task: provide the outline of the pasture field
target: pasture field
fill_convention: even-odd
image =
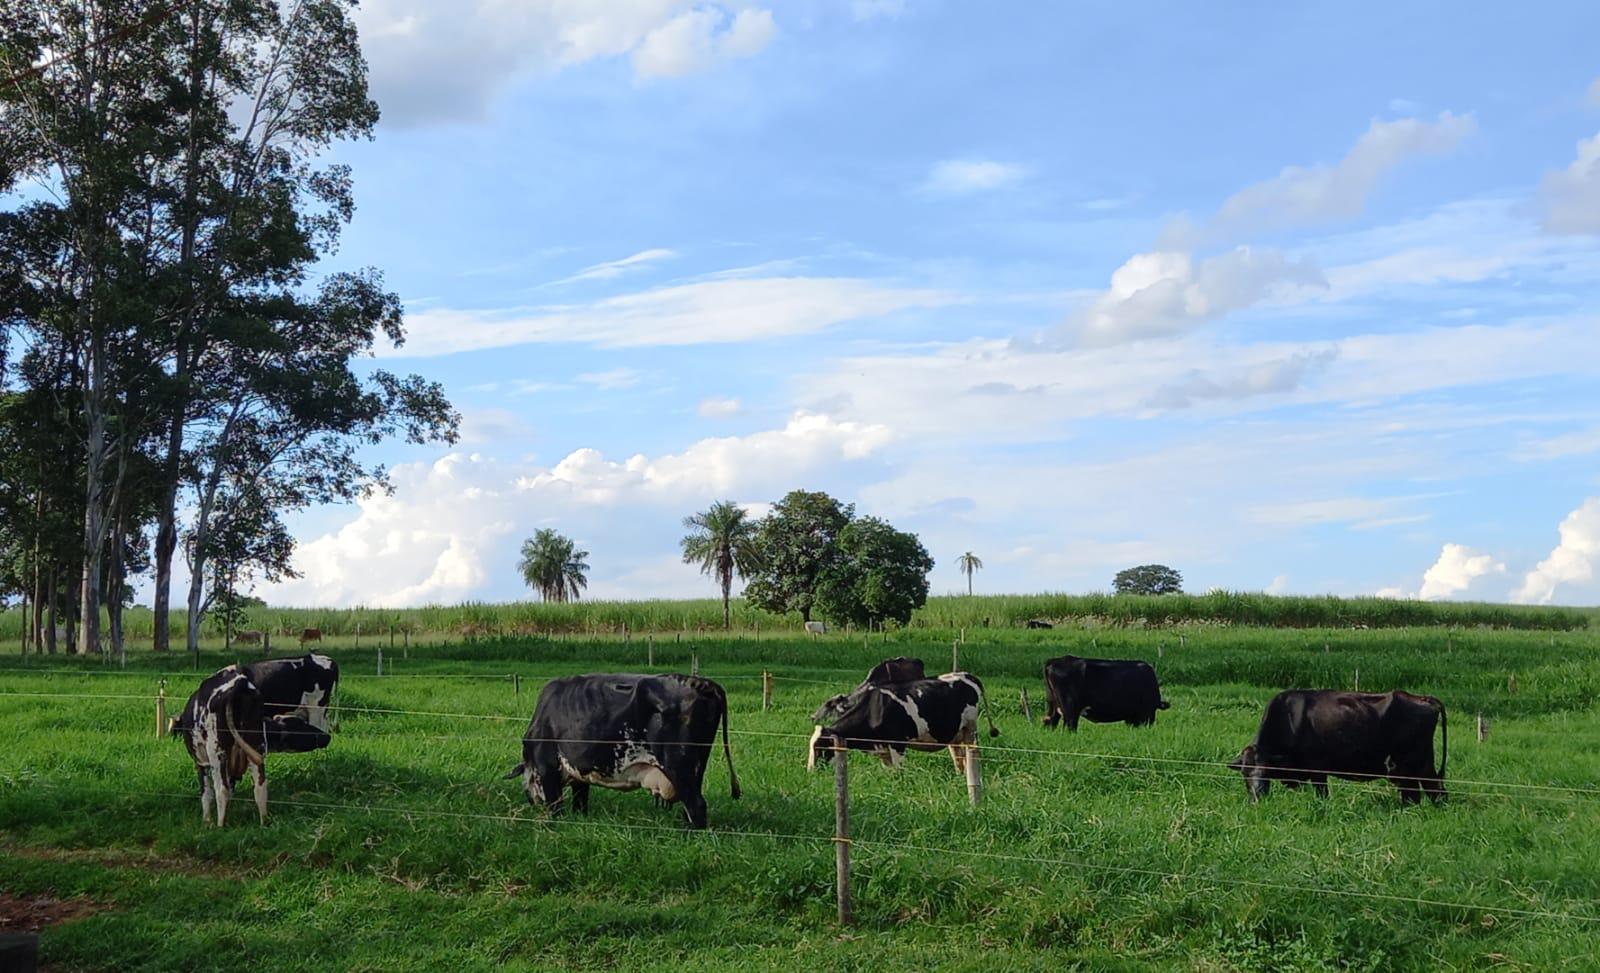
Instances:
[[[380,679],[373,647],[333,649],[343,669],[341,726],[326,751],[269,758],[270,821],[259,827],[245,785],[227,828],[202,828],[193,771],[180,741],[155,738],[153,692],[164,667],[174,715],[199,679],[184,657],[131,656],[127,670],[75,658],[0,658],[0,898],[75,898],[85,915],[43,932],[43,960],[60,970],[545,970],[558,968],[744,970],[1275,970],[1595,969],[1600,962],[1600,665],[1594,634],[1430,629],[1304,630],[1199,627],[1159,630],[968,631],[960,663],[983,679],[1002,736],[983,740],[984,803],[973,809],[947,755],[914,753],[898,773],[858,754],[850,761],[856,924],[834,923],[832,775],[803,769],[810,710],[888,655],[919,655],[940,672],[949,665],[952,633],[933,630],[870,637],[656,640],[656,671],[688,671],[691,655],[729,691],[735,763],[746,795],[730,801],[725,764],[713,758],[706,776],[711,830],[685,832],[679,809],[657,809],[646,794],[595,790],[591,816],[550,819],[506,779],[542,679],[562,673],[647,670],[644,640],[506,639],[388,651]],[[1440,696],[1449,708],[1448,803],[1401,809],[1389,784],[1334,781],[1329,800],[1279,788],[1255,807],[1225,764],[1251,736],[1269,695],[1286,686],[1351,687],[1402,688]],[[1148,730],[1088,724],[1075,736],[1025,723],[1017,703],[1023,686],[1043,713],[1042,661],[1065,652],[1150,660],[1172,705]],[[761,712],[762,670],[776,675],[774,710]],[[1475,741],[1474,714],[1490,718],[1488,741]],[[207,652],[205,673],[234,659]]]

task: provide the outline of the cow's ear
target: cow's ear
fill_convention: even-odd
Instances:
[[[876,687],[869,690],[868,707],[869,724],[873,727],[882,727],[885,722],[888,693]]]

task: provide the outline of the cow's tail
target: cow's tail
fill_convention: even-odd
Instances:
[[[524,774],[526,767],[525,761],[516,765],[511,771],[504,775],[503,779],[512,779],[520,777]]]
[[[248,760],[258,766],[264,766],[264,759],[261,753],[253,748],[244,738],[236,726],[231,699],[224,707],[226,725],[235,742],[244,752]]]
[[[1157,705],[1157,710],[1166,710],[1170,708],[1170,702],[1163,699],[1159,699]]]
[[[994,723],[990,711],[989,700],[987,694],[984,694],[982,701],[983,714],[989,725],[989,734],[991,738],[999,737],[1000,732]]]
[[[1447,711],[1443,703],[1436,698],[1430,697],[1430,703],[1438,714],[1440,722],[1442,747],[1438,769],[1438,775],[1442,782],[1444,778],[1448,756],[1448,726]]]
[[[739,799],[741,795],[741,790],[732,760],[729,742],[729,727],[730,715],[725,693],[722,693],[723,708],[722,721],[722,728],[723,748],[730,775],[731,795],[733,799]]]

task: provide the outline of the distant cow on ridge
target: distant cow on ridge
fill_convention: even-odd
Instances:
[[[1098,723],[1123,722],[1131,726],[1152,725],[1157,711],[1169,708],[1170,704],[1162,699],[1154,669],[1146,662],[1135,660],[1105,660],[1065,656],[1047,661],[1043,669],[1048,709],[1042,725],[1053,728],[1064,720],[1069,731],[1077,731],[1080,715]]]
[[[1229,766],[1242,772],[1252,801],[1267,795],[1272,780],[1279,780],[1291,789],[1310,782],[1319,796],[1326,796],[1329,775],[1351,779],[1388,779],[1399,788],[1403,804],[1417,803],[1425,792],[1436,804],[1445,798],[1444,778],[1448,746],[1446,709],[1438,699],[1404,692],[1360,693],[1331,690],[1287,690],[1276,695],[1266,706],[1256,737]],[[1436,726],[1442,734],[1438,770],[1434,769],[1433,737]]]

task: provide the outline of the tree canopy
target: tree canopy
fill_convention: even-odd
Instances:
[[[879,518],[863,517],[852,520],[837,535],[837,553],[819,577],[815,608],[828,620],[868,627],[893,622],[903,625],[909,622],[912,612],[926,603],[929,587],[928,575],[935,562],[914,534],[900,531]]]
[[[542,528],[522,544],[519,568],[526,584],[538,592],[545,602],[562,603],[578,600],[587,586],[588,552],[577,550],[574,541],[552,529]]]
[[[854,516],[854,505],[842,504],[824,492],[794,490],[781,499],[761,521],[756,538],[762,561],[748,581],[744,596],[755,607],[778,614],[797,612],[807,621],[811,621],[819,578],[838,556],[836,541],[839,533]]]
[[[1157,595],[1182,593],[1182,578],[1179,572],[1167,566],[1159,564],[1147,564],[1126,569],[1117,573],[1112,583],[1115,593],[1125,595]]]
[[[757,541],[757,522],[749,518],[746,509],[731,501],[714,502],[707,510],[684,518],[683,526],[691,532],[680,540],[684,563],[697,565],[703,574],[713,577],[719,583],[722,599],[724,629],[731,628],[730,604],[732,583],[735,576],[747,579],[761,564],[763,559]]]

